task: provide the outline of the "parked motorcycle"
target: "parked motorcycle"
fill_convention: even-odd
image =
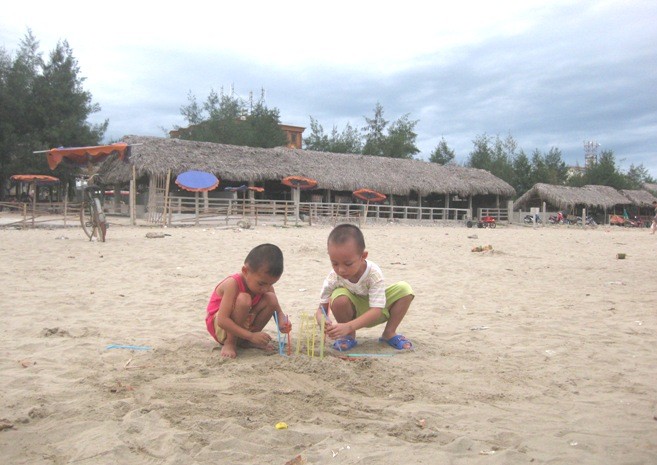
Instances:
[[[540,224],[543,222],[542,221],[539,215],[537,214],[533,216],[530,213],[523,218],[524,223],[529,224],[533,224],[535,219],[536,224]]]

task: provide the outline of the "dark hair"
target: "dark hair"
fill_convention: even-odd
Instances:
[[[341,245],[347,242],[348,240],[353,239],[356,243],[359,253],[365,252],[365,241],[361,230],[357,226],[350,224],[342,224],[335,227],[328,236],[327,244],[332,244]]]
[[[284,265],[283,254],[279,247],[275,245],[266,243],[257,246],[250,251],[244,262],[251,270],[256,272],[263,271],[270,276],[278,278],[283,274]]]

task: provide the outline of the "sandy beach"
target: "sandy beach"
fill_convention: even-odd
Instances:
[[[657,464],[657,238],[644,229],[500,226],[493,230],[443,226],[365,225],[364,229],[370,259],[380,265],[388,281],[407,280],[417,295],[399,331],[414,342],[415,351],[401,354],[378,342],[380,327],[358,332],[358,352],[393,355],[345,360],[335,357],[282,356],[253,349],[240,351],[236,360],[223,359],[205,328],[205,309],[212,288],[225,276],[238,271],[249,249],[265,241],[279,245],[285,254],[285,271],[275,290],[293,325],[293,344],[301,313],[316,309],[319,289],[330,267],[324,246],[330,226],[279,227],[264,225],[245,230],[206,227],[157,229],[114,225],[106,243],[89,242],[79,228],[0,231],[1,284],[0,324],[0,448],[4,464],[456,464]],[[148,232],[166,232],[164,238],[146,238]],[[473,247],[491,245],[492,251],[472,252]],[[286,422],[288,429],[275,429],[277,422]],[[277,335],[272,321],[266,331]]]

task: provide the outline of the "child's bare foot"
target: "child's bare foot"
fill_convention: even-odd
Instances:
[[[274,351],[275,349],[271,342],[269,343],[264,344],[260,345],[254,344],[248,341],[242,340],[238,341],[238,346],[242,348],[253,348],[268,351]]]
[[[226,342],[222,347],[221,351],[221,355],[222,357],[231,358],[236,358],[237,354],[236,347],[234,343],[230,343]]]

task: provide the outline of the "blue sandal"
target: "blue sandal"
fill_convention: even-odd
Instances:
[[[386,343],[392,347],[398,350],[409,350],[413,349],[413,345],[411,341],[402,335],[399,334],[387,340],[383,338],[379,338],[379,341]],[[408,344],[408,347],[404,347],[405,344]]]
[[[350,350],[356,346],[357,342],[353,336],[346,336],[346,337],[335,340],[332,346],[334,350],[341,351],[346,351]]]

